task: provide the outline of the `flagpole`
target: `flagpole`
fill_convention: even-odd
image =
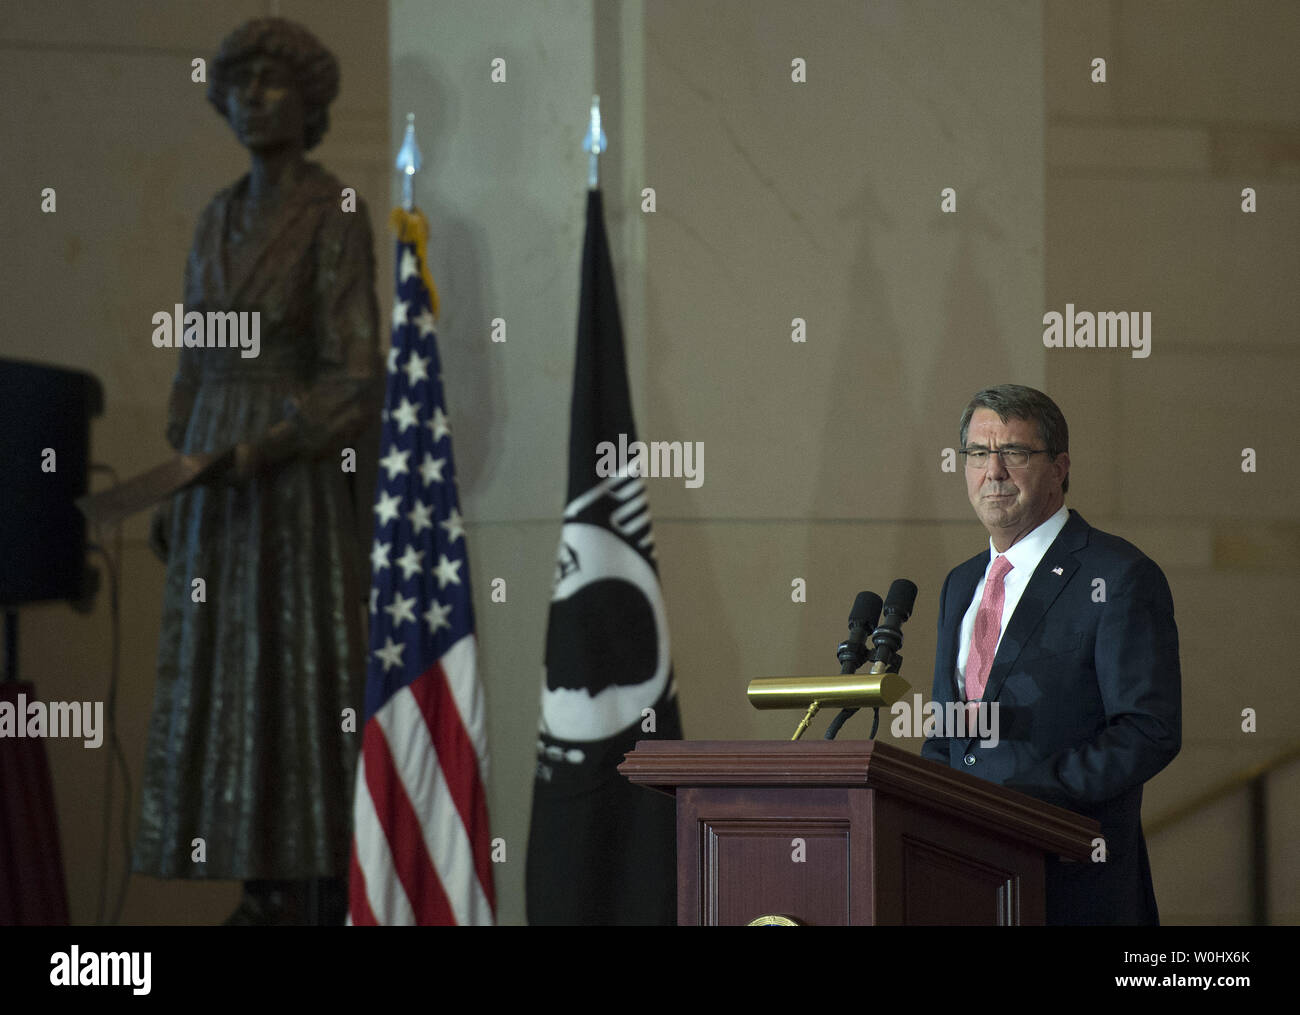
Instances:
[[[395,168],[403,174],[402,208],[409,213],[413,207],[413,176],[422,168],[422,156],[416,139],[414,125],[414,112],[408,112],[404,138],[396,159]]]
[[[589,152],[588,189],[593,190],[598,189],[598,156],[608,148],[606,133],[602,130],[598,95],[594,95],[590,109],[588,131],[583,140],[583,150]]]
[[[526,916],[530,925],[673,925],[676,921],[675,814],[671,798],[632,785],[617,770],[618,761],[644,738],[682,739],[666,614],[658,575],[646,485],[640,477],[601,478],[592,452],[601,444],[637,441],[614,275],[603,217],[598,156],[608,148],[594,96],[583,148],[589,155],[586,233],[582,253],[569,428],[566,494],[547,633],[525,877]],[[607,619],[626,602],[609,603],[604,588],[614,582],[627,593],[628,624],[611,627]],[[606,662],[627,659],[622,684],[613,687]]]
[[[487,725],[477,652],[464,521],[460,511],[435,324],[439,304],[427,260],[428,224],[413,199],[413,178],[423,162],[415,136],[413,114],[408,114],[405,135],[394,165],[403,175],[403,200],[389,218],[397,237],[391,345],[377,474],[369,608],[370,626],[363,739],[357,763],[349,886],[350,924],[489,925],[495,922],[494,848],[487,809]]]
[[[414,243],[419,269],[430,296],[432,315],[437,319],[440,304],[438,292],[428,268],[426,247],[428,236],[427,222],[415,207],[413,195],[413,176],[422,169],[422,155],[416,138],[413,112],[408,112],[404,137],[395,161],[395,167],[402,175],[402,200],[400,208],[394,208],[390,218],[390,223],[400,240]]]

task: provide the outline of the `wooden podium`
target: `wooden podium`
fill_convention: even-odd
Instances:
[[[1044,856],[1088,863],[1098,822],[875,741],[640,741],[618,768],[630,781],[677,796],[678,925],[744,925],[761,917],[778,916],[809,925],[1040,925],[1044,923]]]

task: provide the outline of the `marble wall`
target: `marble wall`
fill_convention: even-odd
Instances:
[[[1071,501],[1094,523],[1136,542],[1165,569],[1174,595],[1184,684],[1182,753],[1147,786],[1143,819],[1149,829],[1189,801],[1296,744],[1293,666],[1300,647],[1291,618],[1300,553],[1300,477],[1292,452],[1300,420],[1293,391],[1300,369],[1296,322],[1300,308],[1300,115],[1294,54],[1300,43],[1300,7],[1287,3],[1144,2],[1086,3],[1053,0],[1044,6],[1046,129],[1046,308],[1138,309],[1152,312],[1151,355],[1137,360],[1121,350],[1049,350],[1046,381],[1069,417],[1073,434]],[[1161,919],[1168,923],[1251,923],[1251,840],[1246,791],[1241,790],[1149,837]],[[1267,780],[1271,918],[1274,923],[1300,923],[1299,766],[1294,760]],[[1106,83],[1092,82],[1092,59],[1106,58]],[[1255,190],[1257,212],[1243,213],[1243,188]],[[1256,732],[1243,732],[1242,710],[1257,711]],[[1256,472],[1241,469],[1246,447],[1256,454]]]

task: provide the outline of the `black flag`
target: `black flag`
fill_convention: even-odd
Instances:
[[[630,783],[615,770],[639,739],[682,737],[664,608],[658,577],[645,481],[636,467],[597,470],[600,444],[626,448],[636,440],[615,286],[599,191],[591,190],[588,199],[570,427],[567,495],[547,631],[537,763],[527,862],[527,912],[529,924],[674,924],[676,916],[674,802],[669,796]]]

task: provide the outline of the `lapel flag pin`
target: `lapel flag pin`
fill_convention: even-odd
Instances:
[[[1059,576],[1063,575],[1063,568],[1058,566],[1058,567],[1053,568],[1053,573]]]

